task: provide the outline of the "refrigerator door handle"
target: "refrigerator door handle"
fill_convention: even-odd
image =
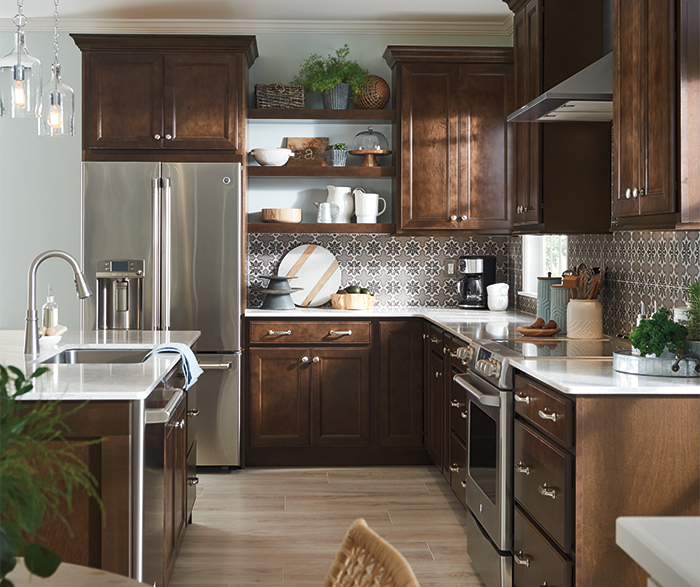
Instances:
[[[229,360],[229,362],[213,363],[199,363],[200,368],[203,370],[227,370],[232,368],[232,364]]]
[[[152,194],[153,240],[152,244],[153,250],[153,288],[152,292],[153,296],[152,327],[153,330],[159,330],[161,325],[161,305],[160,301],[161,281],[161,202],[161,181],[159,177],[152,179]]]
[[[163,330],[170,330],[171,299],[171,257],[172,237],[171,226],[172,194],[170,178],[162,178],[163,192],[163,242],[162,253],[163,257],[162,280],[163,309],[161,325]]]

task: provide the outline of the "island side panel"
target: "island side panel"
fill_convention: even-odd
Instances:
[[[615,520],[620,516],[700,516],[700,397],[633,397],[615,396],[611,397],[576,398],[576,494],[575,583],[577,587],[598,587],[606,585],[646,586],[646,573],[615,544]]]

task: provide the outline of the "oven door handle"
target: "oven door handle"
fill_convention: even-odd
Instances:
[[[495,395],[485,394],[466,381],[459,375],[455,375],[453,379],[470,393],[477,398],[477,399],[482,405],[496,407],[500,407],[500,395]]]

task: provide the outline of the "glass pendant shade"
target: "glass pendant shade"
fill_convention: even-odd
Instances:
[[[15,45],[12,51],[0,59],[0,116],[16,118],[32,118],[40,116],[42,99],[42,71],[40,61],[32,56],[26,48],[24,32],[19,31],[15,33]]]
[[[44,136],[74,136],[74,90],[62,81],[60,71],[60,64],[54,62],[51,67],[51,79],[44,85],[42,102],[41,115],[39,119],[39,135]]]

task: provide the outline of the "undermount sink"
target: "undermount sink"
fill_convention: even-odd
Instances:
[[[41,363],[60,364],[117,364],[140,363],[144,362],[146,356],[150,351],[150,349],[127,349],[123,348],[119,349],[114,348],[110,349],[82,348],[78,349],[66,349],[46,359]]]

